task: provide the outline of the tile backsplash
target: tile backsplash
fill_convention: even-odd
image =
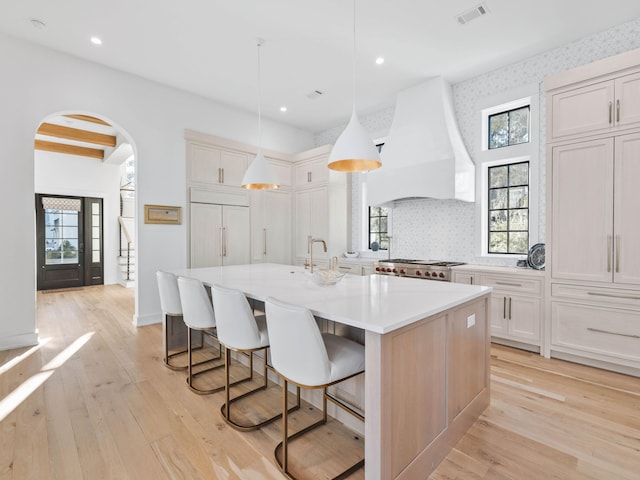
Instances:
[[[538,183],[539,235],[537,241],[545,242],[545,102],[542,81],[546,76],[636,48],[640,48],[640,22],[639,18],[524,60],[453,85],[453,98],[458,125],[470,156],[475,162],[480,146],[481,126],[479,122],[479,105],[485,99],[504,91],[535,83],[540,84],[539,161]],[[515,265],[516,258],[480,257],[480,213],[476,204],[453,200],[419,199],[399,202],[393,207],[393,227],[392,256],[430,259],[463,261],[471,263]],[[352,250],[360,250],[366,241],[361,238],[362,206],[360,182],[362,174],[352,174]],[[389,107],[360,118],[363,125],[373,138],[384,137],[389,130],[393,117],[394,107]],[[346,124],[318,133],[314,139],[317,146],[335,142]],[[477,164],[476,175],[480,171]]]

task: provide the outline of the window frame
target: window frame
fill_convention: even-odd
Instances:
[[[506,110],[498,111],[487,114],[487,136],[486,140],[487,144],[487,150],[495,150],[523,144],[530,142],[531,134],[531,107],[528,103]],[[526,108],[528,112],[527,141],[525,142],[513,143],[508,143],[502,146],[492,147],[490,146],[491,142],[491,118],[500,115],[508,114],[508,124],[507,139],[510,140],[511,120],[511,113]]]
[[[486,232],[487,252],[490,255],[526,255],[530,245],[530,219],[529,215],[530,209],[531,177],[531,165],[529,160],[520,160],[513,162],[506,162],[493,165],[487,165],[487,178],[490,179],[492,169],[506,167],[509,169],[512,166],[527,164],[527,184],[512,185],[508,179],[507,185],[503,187],[492,187],[487,181],[487,187],[485,191],[487,204],[486,214],[487,228]],[[491,212],[499,211],[501,210],[505,211],[507,219],[507,229],[503,231],[507,234],[507,252],[490,251],[490,237],[492,232],[503,232],[498,230],[491,231],[490,224]],[[517,187],[527,186],[527,207],[521,207],[517,208],[509,206],[509,190]],[[509,252],[509,237],[511,233],[516,233],[519,232],[527,232],[527,247],[525,252]],[[515,230],[510,228],[510,212],[513,210],[527,210],[527,226],[526,230]],[[506,208],[502,209],[491,209],[491,195],[492,191],[505,188],[508,190]]]
[[[476,189],[478,193],[476,205],[476,217],[480,228],[476,229],[477,241],[477,256],[481,258],[511,260],[520,258],[526,258],[527,254],[489,253],[488,234],[488,167],[529,161],[529,247],[544,240],[540,238],[540,221],[544,222],[544,217],[540,217],[540,208],[539,201],[541,190],[539,179],[540,166],[539,162],[540,134],[539,117],[540,105],[539,84],[533,83],[478,100],[477,120],[481,125],[481,130],[477,138],[477,166]],[[529,104],[529,142],[492,149],[488,149],[488,117],[493,114],[522,107]]]
[[[382,248],[382,244],[381,240],[378,242],[380,246],[379,249],[381,251],[388,251],[388,239],[390,235],[389,230],[390,225],[389,222],[389,217],[390,209],[387,207],[377,207],[369,205],[368,208],[368,216],[367,214],[368,224],[367,230],[368,232],[367,239],[368,245],[368,249],[371,250],[371,245],[373,242],[371,239],[372,233],[382,236],[383,231],[373,232],[371,230],[372,208],[384,208],[387,214],[383,215],[377,215],[373,218],[385,218],[386,220],[387,227],[384,233],[387,238],[387,248]]]

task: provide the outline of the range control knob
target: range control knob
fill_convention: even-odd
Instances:
[[[416,276],[420,276],[423,274],[418,270],[416,270],[415,274]]]
[[[400,272],[398,272],[402,275],[406,274],[406,271],[404,269],[400,269]]]
[[[386,272],[390,273],[391,271],[392,273],[392,269],[390,268],[386,268]]]
[[[380,267],[376,267],[375,270],[376,271],[378,272],[381,271]]]
[[[441,278],[444,278],[445,276],[443,272],[440,272],[438,276]]]
[[[437,277],[438,274],[436,272],[432,272],[431,275],[433,277]]]
[[[395,273],[397,273],[397,269],[395,268],[393,268],[392,272]]]

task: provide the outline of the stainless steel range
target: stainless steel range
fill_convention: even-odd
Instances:
[[[462,262],[456,262],[425,260],[397,259],[391,259],[387,260],[380,260],[374,263],[375,271],[378,274],[435,280],[442,281],[451,281],[451,272],[450,267],[465,264]]]

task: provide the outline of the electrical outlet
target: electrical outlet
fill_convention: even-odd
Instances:
[[[473,314],[467,317],[467,328],[470,328],[475,325],[475,314]]]

